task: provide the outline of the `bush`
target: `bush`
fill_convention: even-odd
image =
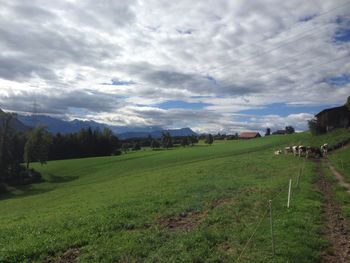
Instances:
[[[33,169],[27,169],[20,165],[12,168],[9,172],[9,176],[5,178],[5,182],[6,182],[11,185],[26,185],[28,184],[42,182],[42,178],[41,174]]]
[[[115,149],[117,150],[114,150],[113,154],[114,156],[118,156],[122,154],[122,151],[119,149]]]
[[[42,177],[40,173],[39,172],[34,170],[35,169],[31,169],[28,171],[29,177],[30,184],[31,183],[37,183],[42,181]]]
[[[317,120],[318,119],[311,119],[313,120],[309,120],[308,123],[309,129],[312,135],[320,135],[326,132],[320,125]]]
[[[6,186],[2,183],[0,183],[0,195],[6,193],[7,191],[7,190]]]

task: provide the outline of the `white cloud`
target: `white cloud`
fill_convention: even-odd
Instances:
[[[285,124],[293,124],[299,129],[304,129],[310,114],[290,115],[286,117],[277,116],[265,116],[253,119],[236,115],[240,110],[257,109],[273,103],[284,103],[290,105],[320,105],[344,103],[345,99],[350,93],[350,85],[334,86],[324,81],[326,77],[339,76],[350,72],[349,42],[334,42],[334,35],[341,25],[338,18],[344,17],[348,24],[350,5],[340,0],[329,1],[317,0],[312,1],[294,0],[288,1],[268,0],[264,1],[248,0],[231,1],[227,0],[194,1],[186,0],[173,1],[149,0],[110,1],[98,2],[90,0],[76,1],[43,1],[0,0],[0,49],[0,107],[10,110],[30,111],[35,97],[43,113],[56,113],[77,117],[74,108],[83,108],[86,115],[80,117],[116,124],[123,123],[129,125],[157,125],[171,127],[189,126],[201,130],[228,130],[261,129],[266,126],[279,127]],[[201,110],[177,109],[161,110],[155,105],[168,100],[181,100],[187,102],[200,102],[210,104]],[[100,85],[110,82],[113,78],[129,85]]]

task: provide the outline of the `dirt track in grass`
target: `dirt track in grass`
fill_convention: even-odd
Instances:
[[[314,161],[317,165],[317,172],[319,176],[319,180],[316,182],[316,186],[321,192],[324,196],[324,209],[326,224],[325,234],[330,243],[330,248],[322,252],[322,262],[334,262],[345,263],[350,262],[350,233],[346,225],[345,219],[342,215],[340,207],[336,203],[333,198],[332,193],[331,184],[327,180],[321,167],[321,161],[315,159]]]
[[[345,178],[344,178],[342,174],[337,171],[333,165],[328,162],[328,165],[334,176],[342,187],[346,188],[348,193],[350,194],[350,184],[346,182]]]

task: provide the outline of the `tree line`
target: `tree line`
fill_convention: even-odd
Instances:
[[[163,132],[161,138],[157,139],[151,137],[121,141],[114,135],[110,129],[106,128],[102,130],[82,129],[78,133],[62,134],[51,134],[46,127],[40,125],[25,132],[18,132],[11,127],[11,123],[16,116],[12,114],[2,113],[0,116],[0,193],[2,188],[3,183],[10,184],[25,184],[40,181],[41,177],[39,173],[30,168],[30,162],[39,162],[44,165],[48,160],[55,160],[90,157],[117,155],[130,150],[139,150],[143,147],[150,147],[155,150],[161,148],[167,149],[176,146],[192,146],[198,142],[198,137],[194,135],[179,137],[172,137],[169,132]],[[214,138],[210,135],[205,142],[211,144]]]
[[[67,134],[51,134],[46,127],[41,125],[24,132],[18,132],[11,125],[16,116],[12,114],[2,112],[0,115],[0,193],[2,184],[24,184],[41,181],[41,177],[39,173],[30,168],[30,162],[39,162],[44,165],[48,160],[56,160],[102,156],[119,155],[123,152],[134,151],[140,150],[144,147],[149,147],[155,150],[163,148],[168,149],[177,146],[187,147],[196,145],[200,138],[195,135],[172,137],[169,132],[163,132],[160,138],[140,138],[121,141],[113,133],[110,129],[106,128],[102,130],[89,128],[80,130],[79,132]],[[204,137],[206,143],[211,145],[215,137],[209,134]]]
[[[139,150],[143,147],[149,147],[153,149],[153,150],[157,150],[162,148],[167,149],[177,146],[182,146],[184,147],[189,146],[193,146],[198,143],[199,139],[196,135],[180,136],[172,137],[169,132],[162,132],[161,137],[159,138],[153,138],[149,136],[145,138],[135,138],[127,139],[122,142],[121,149],[125,154],[129,151],[135,151]]]
[[[4,183],[17,185],[20,184],[26,184],[40,181],[41,177],[39,173],[30,168],[30,163],[36,161],[44,164],[49,160],[53,160],[102,156],[116,154],[120,154],[120,140],[107,128],[102,131],[96,130],[92,131],[91,128],[81,130],[77,133],[63,135],[59,134],[52,135],[45,126],[38,126],[26,132],[18,132],[11,126],[16,115],[5,113],[1,113],[0,118],[0,193],[4,191]]]
[[[58,133],[52,136],[52,140],[48,152],[48,160],[56,160],[78,158],[93,157],[113,155],[117,155],[121,154],[120,149],[121,144],[117,136],[115,136],[109,128],[105,128],[101,131],[97,129],[93,130],[90,128],[86,129],[82,128],[78,133],[62,134]]]

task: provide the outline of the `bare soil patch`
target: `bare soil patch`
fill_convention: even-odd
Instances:
[[[77,259],[81,253],[81,248],[79,247],[74,247],[76,248],[71,248],[69,249],[65,252],[60,257],[56,258],[51,258],[44,261],[46,263],[72,263],[76,262]]]
[[[349,234],[344,217],[342,215],[340,208],[333,199],[331,187],[330,183],[326,179],[323,171],[320,164],[320,161],[315,159],[314,161],[317,165],[317,172],[319,176],[319,180],[316,183],[316,187],[321,191],[324,196],[324,210],[325,214],[326,224],[325,234],[330,243],[330,250],[322,251],[322,258],[323,262],[332,262],[343,263],[350,262],[350,241]]]
[[[174,229],[175,230],[179,229],[188,231],[192,229],[197,226],[202,219],[207,215],[207,212],[191,212],[187,213],[181,213],[179,216],[171,218],[164,219],[160,221],[160,225],[161,225],[170,229]]]
[[[235,203],[235,201],[233,199],[229,198],[225,198],[221,199],[218,199],[214,201],[213,200],[212,206],[213,208],[224,205],[230,205]]]

